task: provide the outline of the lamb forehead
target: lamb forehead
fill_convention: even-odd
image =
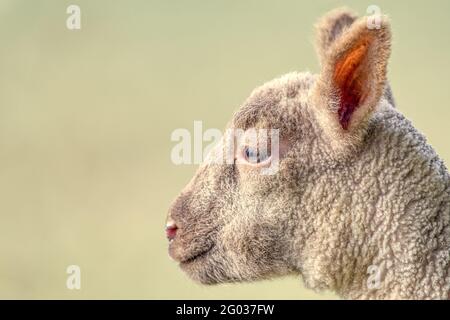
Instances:
[[[292,72],[272,80],[253,90],[253,91],[233,117],[233,126],[238,128],[247,129],[253,127],[282,127],[286,125],[294,119],[297,119],[303,105],[307,103],[307,99],[309,91],[316,77],[308,72]]]

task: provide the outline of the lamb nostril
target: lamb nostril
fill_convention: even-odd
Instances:
[[[168,222],[166,226],[166,235],[169,240],[173,240],[176,236],[176,235],[178,228],[176,224],[172,221],[170,222]]]

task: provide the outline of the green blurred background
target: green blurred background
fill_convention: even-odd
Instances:
[[[204,128],[223,128],[233,112],[254,87],[281,74],[296,70],[318,72],[318,65],[313,48],[313,23],[326,11],[345,4],[364,15],[369,5],[376,4],[392,18],[394,40],[389,75],[399,109],[424,133],[447,164],[450,160],[449,136],[450,92],[448,85],[450,43],[450,1],[224,1],[211,0],[171,1],[54,1],[0,1],[0,298],[143,298],[147,299],[190,298],[335,298],[331,293],[317,293],[304,289],[300,279],[291,277],[252,284],[241,284],[204,287],[191,282],[167,256],[163,229],[168,205],[195,172],[196,165],[175,166],[170,160],[170,133],[177,128],[192,129],[194,120],[202,120]],[[82,14],[82,30],[70,32],[66,27],[66,8],[71,4],[80,5]],[[66,285],[66,267],[72,264],[80,265],[82,274],[81,290],[67,290]]]

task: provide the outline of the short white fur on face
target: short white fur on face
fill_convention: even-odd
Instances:
[[[209,162],[202,164],[196,174],[172,205],[169,214],[178,227],[177,233],[169,247],[169,253],[192,279],[207,284],[257,280],[294,273],[301,276],[309,288],[332,290],[346,298],[369,299],[448,299],[450,290],[450,177],[447,169],[426,140],[394,106],[386,77],[390,46],[390,27],[386,18],[381,19],[381,29],[366,29],[366,18],[357,19],[354,13],[340,9],[327,14],[317,25],[317,49],[322,67],[321,74],[291,73],[271,81],[254,90],[234,116],[227,128],[241,130],[247,134],[253,130],[266,129],[279,129],[279,169],[273,176],[260,174],[261,169],[273,161],[273,155],[257,148],[265,144],[264,139],[243,139],[234,151],[231,163],[220,164]],[[379,270],[379,284],[371,285],[368,270]],[[215,151],[225,146],[225,140]]]

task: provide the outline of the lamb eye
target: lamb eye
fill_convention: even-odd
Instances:
[[[244,156],[246,161],[252,163],[259,163],[264,162],[270,158],[270,156],[267,150],[258,150],[258,148],[251,147],[247,145],[244,149]]]

